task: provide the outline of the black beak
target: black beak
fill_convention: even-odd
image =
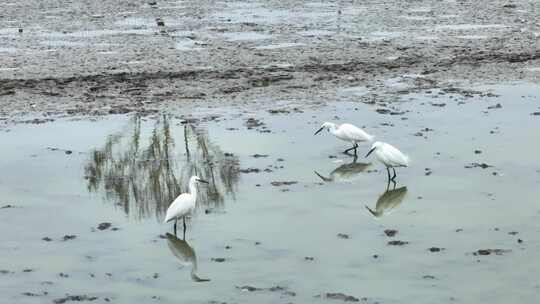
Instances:
[[[199,179],[196,181],[203,183],[209,184],[209,182],[205,180]]]
[[[322,127],[313,134],[316,135],[321,132],[324,128],[325,127]]]
[[[365,157],[367,158],[376,148],[375,147],[373,148],[367,153]]]

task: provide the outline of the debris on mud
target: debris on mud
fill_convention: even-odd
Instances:
[[[112,223],[108,222],[102,222],[104,223],[100,223],[97,227],[97,229],[102,231],[108,229],[112,226]]]
[[[52,241],[53,240],[49,237],[43,237],[42,240],[48,242]]]
[[[262,154],[256,154],[252,155],[252,157],[257,158],[264,158],[268,157],[268,155]]]
[[[340,300],[346,302],[357,302],[361,301],[357,298],[353,296],[344,294],[345,293],[325,293],[315,296],[315,298],[329,299],[334,300]]]
[[[421,278],[426,279],[436,279],[436,277],[432,275],[425,275]]]
[[[15,208],[15,206],[10,204],[6,204],[8,205],[1,206],[0,209],[4,209]]]
[[[98,299],[98,297],[85,295],[66,295],[68,296],[62,298],[58,298],[54,300],[53,301],[54,304],[62,304],[71,301],[81,302],[84,301],[94,301]]]
[[[243,286],[236,286],[236,288],[242,291],[247,292],[265,291],[276,292],[281,292],[283,296],[284,295],[290,296],[292,297],[296,296],[296,292],[290,291],[285,287],[279,286],[275,286],[267,288],[260,288],[252,286],[246,285]]]
[[[265,124],[261,121],[255,118],[249,118],[245,121],[244,125],[249,129],[251,129],[259,127],[264,125]]]
[[[348,239],[351,237],[347,234],[342,233],[338,233],[337,236],[338,238],[343,239]]]
[[[502,105],[500,103],[496,103],[498,104],[492,106],[488,106],[487,110],[488,109],[498,109],[502,108]]]
[[[492,255],[490,254],[499,255],[503,255],[503,254],[511,252],[511,250],[505,249],[480,249],[474,252],[473,251],[473,255]]]
[[[384,230],[385,235],[389,237],[394,237],[398,232],[398,230],[391,229],[388,229]]]
[[[392,241],[387,242],[387,245],[396,246],[402,246],[410,243],[406,241],[396,240],[394,240]]]
[[[226,261],[226,258],[218,257],[220,258],[211,258],[211,261],[221,263]]]
[[[272,184],[270,185],[278,187],[283,186],[293,185],[299,183],[296,181],[274,181],[270,183]]]
[[[62,239],[63,241],[74,240],[76,237],[76,235],[64,235]]]
[[[485,163],[480,163],[474,162],[468,165],[465,165],[465,168],[476,168],[478,167],[484,169],[491,167],[494,167],[491,165],[489,165]]]
[[[308,261],[314,261],[314,257],[308,256],[307,256],[303,258],[305,259],[303,260]]]
[[[429,251],[433,253],[436,252],[440,252],[446,249],[444,248],[435,247],[431,247],[427,249]]]

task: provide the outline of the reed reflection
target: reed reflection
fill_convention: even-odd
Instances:
[[[372,209],[367,206],[365,206],[368,211],[375,217],[381,217],[385,214],[398,207],[403,201],[408,191],[406,185],[396,189],[394,184],[394,188],[391,190],[387,187],[386,191],[377,199],[375,210]]]
[[[202,279],[196,274],[197,270],[197,259],[196,254],[193,248],[184,240],[179,239],[175,236],[167,232],[166,236],[167,240],[167,244],[172,254],[179,260],[181,264],[192,267],[190,272],[191,278],[194,282],[206,282],[211,280],[209,279]]]
[[[114,202],[123,209],[126,214],[139,218],[155,217],[158,221],[162,220],[169,205],[179,194],[186,191],[189,178],[193,175],[197,175],[211,183],[207,187],[201,188],[197,204],[198,208],[222,208],[226,195],[234,196],[239,178],[239,161],[237,157],[221,151],[220,147],[211,141],[205,130],[189,125],[172,127],[170,116],[163,115],[153,121],[144,121],[138,116],[132,117],[124,131],[108,136],[102,148],[93,151],[89,160],[85,167],[85,175],[89,192],[103,192],[106,199]],[[180,146],[175,145],[178,140],[184,143]],[[182,130],[181,134],[172,134],[178,130]]]

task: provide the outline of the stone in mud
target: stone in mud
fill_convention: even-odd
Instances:
[[[477,163],[475,162],[468,165],[465,165],[465,168],[476,168],[478,167],[484,169],[491,167],[494,167],[485,163]]]
[[[272,184],[270,185],[278,187],[281,186],[286,186],[295,184],[299,183],[296,181],[274,181],[270,183]]]
[[[224,258],[211,258],[211,261],[221,263],[226,261],[226,259]]]
[[[398,232],[397,230],[391,229],[388,229],[384,230],[385,235],[389,237],[394,237]]]
[[[353,296],[347,295],[343,293],[323,293],[323,294],[315,296],[317,298],[329,299],[336,300],[340,300],[346,302],[359,302],[359,299]]]
[[[531,115],[538,116],[540,116],[540,112],[535,112],[531,113]]]
[[[483,152],[480,150],[474,150],[474,153],[476,154],[480,154]]]
[[[408,244],[409,244],[409,242],[398,240],[392,240],[394,241],[390,241],[386,244],[388,245],[395,246],[402,246]]]
[[[43,237],[42,240],[48,242],[52,241],[52,239],[48,237]]]
[[[75,301],[79,302],[86,301],[94,301],[98,299],[98,297],[85,295],[67,295],[66,297],[60,298],[53,300],[53,303],[56,304],[62,304],[71,301]]]
[[[343,239],[348,239],[350,238],[348,234],[340,233],[338,233],[337,236],[338,238]]]
[[[436,252],[441,252],[439,251],[445,250],[445,248],[433,247],[429,248],[428,247],[428,251],[429,251],[433,253]]]
[[[516,231],[512,231],[507,233],[510,235],[516,235],[519,233]]]
[[[424,274],[423,279],[436,279],[436,277],[432,275],[425,275]]]
[[[502,255],[505,253],[511,252],[511,250],[503,249],[480,249],[475,252],[473,252],[473,255],[489,255],[493,254],[498,255]]]
[[[305,259],[303,260],[310,261],[314,261],[314,257],[308,256],[307,256],[303,258]]]
[[[164,21],[160,18],[158,18],[160,17],[156,18],[156,22],[157,26],[164,27],[165,25]]]
[[[66,235],[61,239],[64,241],[72,240],[76,238],[76,235]]]
[[[492,106],[488,106],[488,109],[498,109],[502,108],[502,105],[499,103],[495,104],[497,105]]]
[[[268,157],[268,155],[260,154],[256,154],[252,155],[252,157],[257,158],[264,158]]]
[[[103,231],[101,230],[105,230],[111,227],[113,225],[109,222],[102,222],[104,223],[100,223],[97,227],[97,229]]]

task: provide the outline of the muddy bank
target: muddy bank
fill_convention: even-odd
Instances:
[[[344,99],[374,103],[385,102],[412,91],[435,88],[467,88],[474,83],[520,80],[537,81],[540,63],[539,38],[540,27],[535,14],[540,8],[537,1],[492,1],[488,4],[466,1],[456,2],[425,0],[412,3],[368,1],[307,2],[300,5],[293,1],[235,2],[167,2],[105,1],[99,5],[51,1],[38,7],[34,1],[9,2],[0,18],[0,102],[3,106],[0,114],[4,120],[12,120],[12,115],[34,113],[50,116],[88,114],[95,115],[133,112],[152,113],[191,102],[229,102],[238,103],[282,100],[316,103]]]

